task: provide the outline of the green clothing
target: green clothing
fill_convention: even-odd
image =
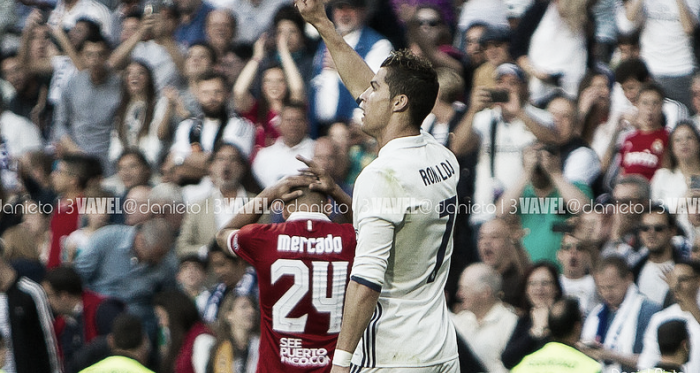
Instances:
[[[556,258],[556,252],[560,247],[563,234],[551,230],[556,223],[563,223],[572,215],[565,213],[561,213],[566,211],[567,206],[556,189],[545,198],[538,198],[531,183],[525,188],[521,197],[517,204],[522,226],[528,232],[523,239],[523,245],[528,253],[532,262],[546,260],[558,266],[558,262]],[[584,183],[575,182],[573,183],[587,198],[592,198],[592,189]]]
[[[79,372],[82,373],[154,373],[135,360],[124,356],[111,356]]]
[[[516,366],[511,371],[511,373],[600,373],[602,369],[601,364],[587,356],[581,352],[567,345],[556,342],[551,342],[546,344],[543,348],[527,356]]]

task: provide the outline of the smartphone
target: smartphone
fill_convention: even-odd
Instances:
[[[505,103],[509,102],[510,98],[509,96],[509,92],[505,90],[490,90],[491,101],[495,103]]]
[[[154,14],[159,12],[159,7],[157,2],[153,1],[148,1],[144,6],[144,15],[149,15]]]
[[[700,190],[700,175],[691,175],[690,182],[690,189],[693,190]]]

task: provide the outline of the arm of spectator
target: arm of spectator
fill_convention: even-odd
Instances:
[[[163,89],[163,95],[156,105],[155,110],[157,114],[162,110],[162,115],[158,115],[154,115],[154,121],[150,126],[156,126],[156,135],[160,141],[170,140],[172,133],[171,122],[177,106],[180,99],[176,89],[174,87],[168,86]]]
[[[521,360],[526,356],[534,352],[544,344],[543,339],[537,339],[530,333],[531,323],[524,321],[525,319],[521,318],[516,326],[516,327],[501,356],[502,363],[507,369],[511,369],[520,363]]]
[[[174,34],[167,34],[155,40],[157,43],[164,47],[170,56],[178,71],[183,76],[185,72],[184,69],[185,59],[174,38]]]
[[[295,0],[296,5],[304,19],[316,28],[324,41],[331,55],[342,80],[352,97],[358,98],[370,85],[371,80],[375,74],[365,61],[345,41],[336,30],[333,24],[327,16],[324,2],[319,0]]]
[[[523,150],[523,170],[520,180],[512,187],[505,190],[498,201],[496,202],[497,210],[496,214],[498,218],[517,212],[512,210],[512,206],[517,206],[516,201],[522,196],[525,189],[531,182],[532,174],[535,168],[539,164],[538,157],[538,149],[534,146],[529,146]]]
[[[293,59],[288,47],[288,34],[278,34],[277,39],[277,49],[281,59],[282,66],[288,87],[290,100],[298,102],[306,102],[306,93],[303,78],[296,64]]]
[[[239,75],[234,85],[232,94],[233,98],[234,109],[240,113],[248,112],[253,106],[255,102],[254,96],[250,93],[250,89],[258,72],[259,66],[261,61],[265,56],[264,48],[267,38],[266,33],[263,33],[254,44],[252,58],[248,61]]]
[[[152,15],[145,15],[142,20],[139,29],[130,37],[116,48],[111,54],[108,60],[108,65],[117,70],[124,68],[128,62],[130,58],[129,58],[133,50],[140,41],[147,35],[154,25],[154,16]]]
[[[208,334],[201,334],[196,337],[194,341],[192,354],[191,361],[195,373],[205,373],[209,359],[210,353],[212,349],[216,342],[216,338],[212,335]]]
[[[517,64],[531,77],[533,77],[542,81],[547,81],[551,77],[546,73],[539,70],[533,66],[528,56],[524,55],[517,58]]]
[[[515,117],[523,121],[525,125],[535,136],[541,142],[548,144],[559,144],[562,142],[562,138],[558,136],[558,132],[554,126],[547,126],[542,119],[538,118],[530,112],[529,106],[527,104],[523,105],[521,100],[518,94],[511,92],[509,102],[502,105],[504,113],[508,112]]]
[[[685,0],[676,0],[677,5],[678,5],[680,21],[684,32],[689,36],[692,36],[698,23],[697,16],[693,14],[691,10],[688,6]]]
[[[630,0],[624,3],[626,19],[636,25],[641,25],[643,21],[644,17],[644,6],[643,4],[644,0]]]
[[[480,141],[480,137],[473,128],[474,120],[476,114],[487,107],[491,104],[490,92],[482,87],[477,87],[474,94],[471,97],[471,103],[468,111],[461,120],[459,124],[455,127],[454,136],[450,142],[450,149],[455,155],[460,156],[469,153],[478,147]]]
[[[18,52],[18,58],[26,68],[28,73],[33,74],[49,74],[53,72],[53,67],[51,63],[50,57],[34,60],[30,59],[30,44],[33,31],[41,22],[43,17],[41,13],[38,9],[34,9],[27,17],[21,38],[20,45]]]
[[[456,71],[461,75],[463,72],[463,67],[461,63],[447,54],[439,50],[438,46],[420,31],[420,27],[416,22],[412,21],[408,23],[408,31],[410,35],[409,39],[414,41],[418,46],[425,57],[432,63],[434,67],[447,67]]]
[[[102,247],[111,247],[111,242],[107,239],[108,237],[99,232],[92,235],[85,246],[85,249],[75,259],[73,263],[73,267],[80,276],[84,284],[89,288],[98,274],[101,260],[104,255],[102,252]]]
[[[56,25],[48,27],[61,48],[71,60],[75,67],[79,70],[83,70],[84,66],[81,58],[79,54],[60,25]]]
[[[618,152],[617,145],[617,141],[620,134],[625,127],[630,122],[625,117],[621,117],[618,121],[617,125],[610,139],[604,156],[601,161],[601,173],[605,174],[615,158],[615,156]]]

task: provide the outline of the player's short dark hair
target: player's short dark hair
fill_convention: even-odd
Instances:
[[[143,342],[143,329],[141,321],[138,317],[126,313],[122,313],[114,319],[111,334],[113,339],[114,347],[123,350],[134,350],[141,346]]]
[[[621,84],[629,80],[632,79],[642,82],[648,81],[651,77],[651,75],[645,63],[640,59],[634,58],[621,62],[615,70],[615,81]]]
[[[209,55],[210,61],[211,59],[212,64],[215,64],[217,60],[217,55],[215,49],[208,43],[204,41],[197,41],[199,42],[192,43],[188,48],[188,50],[193,48],[194,47],[201,47],[205,49]]]
[[[665,355],[672,355],[680,348],[683,341],[689,341],[689,333],[688,333],[686,321],[678,319],[673,319],[663,323],[658,327],[657,336],[659,346],[659,350],[662,356]]]
[[[548,317],[548,324],[552,338],[556,340],[561,340],[569,336],[574,331],[576,323],[582,323],[582,317],[578,301],[574,298],[566,297],[554,303]]]
[[[620,256],[614,255],[600,259],[596,265],[594,273],[598,274],[610,267],[615,268],[620,278],[626,278],[633,274],[627,263],[625,259]]]
[[[82,295],[83,289],[82,281],[79,275],[72,267],[66,266],[60,266],[51,270],[45,275],[44,279],[56,293],[66,292],[71,295],[79,296]]]
[[[393,51],[387,59],[383,62],[381,66],[387,69],[386,80],[392,98],[401,94],[406,95],[408,99],[408,108],[410,112],[410,122],[414,127],[419,128],[425,118],[431,111],[435,103],[437,97],[439,86],[437,78],[437,74],[430,62],[426,59],[415,55],[407,49],[397,51]]]

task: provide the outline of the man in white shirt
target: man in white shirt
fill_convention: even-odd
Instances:
[[[562,243],[560,248],[557,252],[557,259],[561,266],[562,270],[559,279],[563,289],[564,295],[576,298],[585,317],[595,306],[598,300],[594,278],[589,272],[591,268],[592,261],[591,254],[584,246],[579,239],[570,234],[565,234],[562,239]]]
[[[112,18],[109,9],[105,6],[97,1],[93,0],[59,0],[55,8],[51,13],[48,20],[48,24],[55,26],[60,26],[66,29],[71,29],[76,23],[79,18],[87,18],[93,20],[100,25],[102,35],[106,38],[112,40]]]
[[[453,315],[452,319],[459,335],[465,340],[473,352],[491,373],[504,373],[508,372],[501,360],[501,356],[518,321],[517,315],[500,300],[501,284],[501,275],[489,265],[482,263],[477,263],[471,265],[464,270],[460,278],[457,296],[461,301],[461,311]]]
[[[298,103],[289,103],[284,105],[280,113],[280,123],[278,128],[280,136],[273,145],[260,150],[253,161],[252,170],[255,177],[263,188],[273,185],[283,177],[296,174],[299,169],[307,167],[302,162],[296,159],[296,155],[301,155],[308,160],[314,156],[314,141],[307,136],[308,124],[305,105]]]

